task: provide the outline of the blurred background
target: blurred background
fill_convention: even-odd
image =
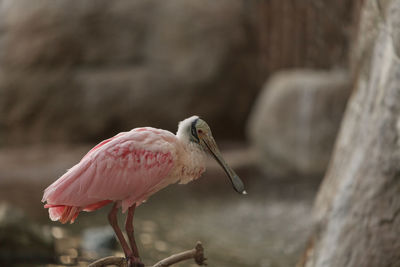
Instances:
[[[134,1],[0,0],[0,266],[83,266],[99,257],[122,253],[105,218],[110,206],[94,213],[82,213],[75,224],[67,225],[51,222],[40,201],[44,189],[78,161],[95,144],[119,132],[142,126],[151,126],[176,132],[178,121],[195,114],[208,122],[227,162],[239,173],[247,187],[248,196],[242,197],[233,191],[222,170],[211,161],[204,177],[186,186],[172,186],[156,194],[137,210],[135,217],[136,236],[144,263],[151,264],[173,253],[192,248],[198,240],[202,240],[209,266],[258,266],[267,267],[294,266],[305,247],[311,227],[311,207],[320,182],[326,169],[351,89],[349,68],[351,45],[356,33],[361,0],[322,1],[318,0],[293,1],[205,0],[160,0]],[[195,266],[190,262],[176,266]]]

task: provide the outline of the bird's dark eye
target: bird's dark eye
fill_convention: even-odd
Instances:
[[[190,132],[191,130],[191,134],[195,142],[199,143],[200,142],[199,138],[197,134],[196,124],[198,120],[197,118],[196,120],[195,120],[192,122]]]
[[[200,141],[197,134],[196,129],[195,127],[191,127],[191,133],[194,139],[198,142]]]
[[[203,132],[203,131],[199,129],[198,132],[198,133],[202,134]]]

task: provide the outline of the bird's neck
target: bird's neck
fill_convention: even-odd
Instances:
[[[178,170],[180,178],[180,183],[187,183],[191,181],[200,177],[205,170],[206,166],[206,155],[199,145],[189,141],[189,142],[183,144],[183,150],[181,154],[180,161],[180,165]]]

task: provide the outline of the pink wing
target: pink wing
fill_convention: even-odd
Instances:
[[[139,128],[116,136],[102,142],[86,154],[80,162],[69,170],[61,177],[46,189],[42,201],[47,201],[47,207],[51,208],[58,213],[57,208],[61,211],[60,206],[78,207],[82,210],[90,210],[91,206],[97,207],[97,203],[108,204],[107,200],[113,201],[122,200],[124,211],[136,202],[140,203],[163,184],[163,179],[167,176],[174,164],[176,153],[176,138],[171,132],[150,128]]]

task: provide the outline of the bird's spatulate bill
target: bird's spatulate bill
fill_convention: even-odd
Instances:
[[[247,194],[247,193],[244,188],[244,185],[242,181],[239,177],[234,171],[224,160],[221,154],[213,137],[209,135],[208,135],[206,136],[205,136],[201,139],[204,143],[206,147],[210,152],[211,154],[215,159],[221,166],[222,167],[229,178],[235,191],[236,191],[241,194]]]

